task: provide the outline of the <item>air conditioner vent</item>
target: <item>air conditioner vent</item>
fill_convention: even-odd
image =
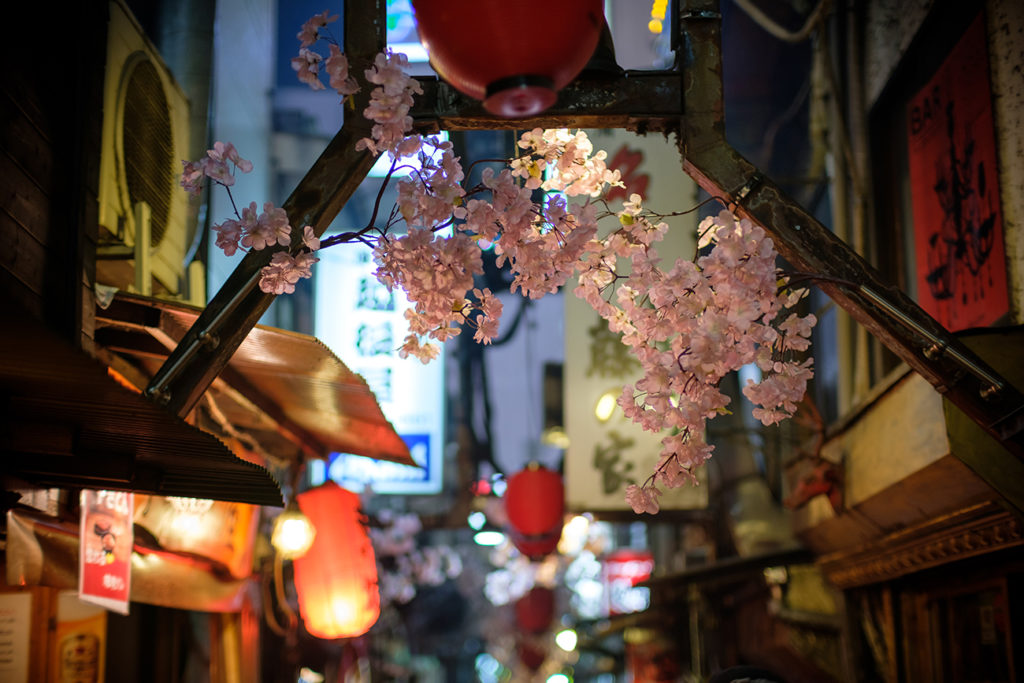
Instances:
[[[133,69],[125,93],[123,128],[123,143],[126,183],[131,204],[144,200],[151,208],[151,239],[154,247],[160,245],[167,230],[170,211],[171,194],[174,190],[174,144],[168,105],[161,80],[153,64],[147,60],[142,60]]]

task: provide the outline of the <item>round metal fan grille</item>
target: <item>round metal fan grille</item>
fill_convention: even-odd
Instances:
[[[153,245],[159,245],[167,229],[171,194],[174,188],[173,167],[173,142],[169,110],[158,73],[150,61],[142,61],[133,70],[127,86],[123,124],[124,156],[128,194],[133,207],[138,201],[145,201],[151,209],[151,240]]]

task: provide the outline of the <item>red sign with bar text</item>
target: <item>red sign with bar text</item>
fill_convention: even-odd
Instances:
[[[81,496],[79,580],[79,599],[126,615],[129,610],[131,555],[133,547],[133,494],[121,491],[83,490]]]
[[[928,83],[908,103],[908,146],[915,244],[917,293],[920,306],[951,331],[989,325],[1008,312],[1009,305],[990,84],[988,55],[984,19],[979,14]]]

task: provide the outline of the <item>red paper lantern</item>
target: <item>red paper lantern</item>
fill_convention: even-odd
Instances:
[[[543,665],[547,658],[547,652],[537,644],[520,640],[517,644],[517,650],[521,662],[531,671],[536,671]]]
[[[511,528],[509,536],[514,545],[522,554],[531,559],[539,559],[547,556],[556,550],[561,536],[561,529],[542,535],[524,535]]]
[[[299,507],[315,526],[317,536],[307,554],[294,560],[295,585],[299,600],[300,612],[308,632],[317,637],[329,639],[360,636],[378,620],[380,609],[375,555],[359,509],[359,497],[331,481],[297,496]]]
[[[441,77],[459,91],[484,102],[484,106],[491,114],[511,118],[527,117],[539,113],[553,104],[557,97],[556,93],[578,75],[593,54],[604,25],[602,0],[519,0],[514,3],[472,0],[413,0],[419,35],[429,54],[431,64]]]
[[[535,586],[515,602],[515,615],[518,626],[527,633],[538,634],[547,631],[554,614],[554,591],[542,586]]]
[[[511,477],[508,482],[505,497],[506,510],[511,528],[511,538],[518,549],[530,558],[542,557],[554,551],[561,536],[564,513],[564,488],[560,474],[532,462],[527,468]]]

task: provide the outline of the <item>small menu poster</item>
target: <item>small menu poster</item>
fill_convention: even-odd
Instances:
[[[0,594],[0,680],[12,683],[29,683],[29,666],[32,596],[29,592],[5,593]]]
[[[127,614],[129,609],[131,555],[133,546],[133,494],[121,491],[83,490],[81,495],[79,583],[79,599],[118,613]]]

